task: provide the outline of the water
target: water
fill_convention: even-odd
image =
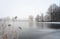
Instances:
[[[8,34],[9,39],[15,38],[14,39],[60,39],[60,29],[56,29],[51,27],[51,26],[55,26],[56,25],[56,26],[58,25],[59,26],[59,24],[55,24],[55,23],[47,23],[47,22],[29,22],[29,21],[20,21],[19,23],[17,20],[16,22],[10,21],[8,22],[7,20],[6,22],[0,22],[0,39],[2,39],[2,32],[4,31],[5,32],[5,34]],[[12,24],[9,27],[8,24]],[[5,24],[2,26],[2,24]],[[19,27],[21,27],[19,28]],[[53,24],[54,24],[54,25]],[[21,28],[21,29],[20,29]]]

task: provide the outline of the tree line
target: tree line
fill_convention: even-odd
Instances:
[[[40,15],[38,15],[35,17],[35,21],[40,22],[60,22],[60,6],[56,5],[57,4],[54,4],[50,5],[47,11],[46,17],[45,15],[44,17],[42,13],[40,17]],[[32,19],[33,19],[33,16],[28,17]]]

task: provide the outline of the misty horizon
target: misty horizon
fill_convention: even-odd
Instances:
[[[59,6],[60,1],[59,3],[60,0],[0,0],[0,18],[7,17],[7,16],[12,17],[17,16],[21,18],[21,19],[25,18],[23,19],[28,18],[29,15],[33,15],[35,17],[38,13],[40,16],[42,12],[44,15],[45,15],[47,11],[49,6],[52,4],[57,4]]]

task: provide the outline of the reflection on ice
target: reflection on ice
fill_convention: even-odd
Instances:
[[[57,33],[60,33],[60,31],[59,30],[53,29],[54,26],[55,26],[55,28],[58,28],[56,26],[59,26],[60,27],[60,25],[59,24],[45,23],[44,22],[28,22],[28,21],[21,21],[21,22],[18,22],[18,21],[14,22],[11,21],[9,22],[7,21],[4,23],[4,22],[0,22],[1,25],[0,25],[0,39],[2,39],[2,34],[1,34],[4,31],[5,34],[4,34],[7,37],[7,35],[8,35],[9,39],[12,39],[13,38],[13,39],[39,39],[40,38],[40,39],[44,39],[45,38],[45,39],[48,39],[48,37],[52,39],[57,38],[58,39],[59,38],[60,34]],[[6,34],[8,34],[6,35]],[[47,36],[49,36],[47,37]],[[2,25],[3,24],[3,25]],[[58,31],[59,31],[59,32]],[[55,34],[54,33],[55,33]],[[55,36],[56,35],[56,36]],[[7,39],[7,38],[6,39]]]

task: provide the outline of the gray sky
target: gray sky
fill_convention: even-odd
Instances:
[[[10,17],[17,16],[23,19],[24,18],[26,18],[30,15],[36,16],[38,14],[44,13],[45,14],[46,13],[48,8],[51,4],[56,3],[58,6],[60,2],[59,3],[60,0],[0,0],[0,18],[10,16]]]

